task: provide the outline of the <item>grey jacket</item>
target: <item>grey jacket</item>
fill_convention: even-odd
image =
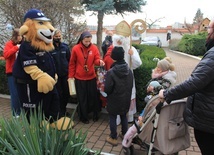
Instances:
[[[164,91],[164,96],[167,103],[169,103],[173,100],[179,99],[181,98],[188,97],[187,102],[186,108],[184,112],[184,118],[188,125],[192,126],[196,129],[206,132],[214,134],[214,47],[210,49],[210,50],[206,52],[202,59],[193,71],[189,79],[188,79],[182,83],[168,90]]]

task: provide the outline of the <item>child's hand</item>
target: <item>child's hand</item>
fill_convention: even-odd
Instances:
[[[141,116],[139,116],[138,119],[139,122],[142,122],[143,121],[143,117]]]
[[[143,117],[141,116],[139,116],[138,119],[139,126],[142,127],[143,123]]]

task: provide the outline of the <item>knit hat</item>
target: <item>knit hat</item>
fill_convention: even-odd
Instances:
[[[154,81],[150,82],[149,86],[153,86],[155,88],[161,86],[159,82],[157,81]]]
[[[169,61],[165,60],[167,59],[163,59],[159,61],[158,60],[157,67],[158,67],[162,69],[162,71],[165,71],[170,70],[170,65]]]
[[[29,10],[25,15],[24,18],[24,22],[25,22],[27,18],[41,21],[50,21],[50,19],[46,17],[45,18],[44,12],[43,14],[40,10],[34,9]]]
[[[125,54],[123,47],[115,46],[112,51],[111,56],[112,59],[117,61],[124,60],[124,52]]]

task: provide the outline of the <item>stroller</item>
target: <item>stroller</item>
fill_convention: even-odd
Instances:
[[[138,130],[139,132],[134,135],[133,138],[137,136],[140,138],[143,143],[143,147],[149,155],[154,154],[165,154],[169,155],[176,154],[180,151],[190,147],[190,140],[189,129],[183,118],[183,113],[185,106],[186,102],[184,99],[171,102],[171,104],[167,104],[166,102],[162,103],[159,100],[158,94],[150,99],[145,108],[143,118],[143,123],[142,127]],[[125,155],[134,155],[133,145],[132,144],[128,150],[123,147],[123,151]]]

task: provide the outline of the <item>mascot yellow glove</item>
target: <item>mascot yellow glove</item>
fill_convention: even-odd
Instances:
[[[53,88],[56,83],[56,81],[49,75],[38,68],[37,66],[33,65],[31,66],[24,67],[25,72],[29,74],[30,74],[30,75],[33,80],[37,80],[37,84],[38,86],[37,85],[38,92],[48,93],[49,91],[53,90]]]
[[[74,126],[74,122],[72,121],[73,120],[67,117],[61,117],[60,119],[55,122],[54,122],[49,125],[53,128],[57,128],[59,130],[66,130],[70,129]]]

